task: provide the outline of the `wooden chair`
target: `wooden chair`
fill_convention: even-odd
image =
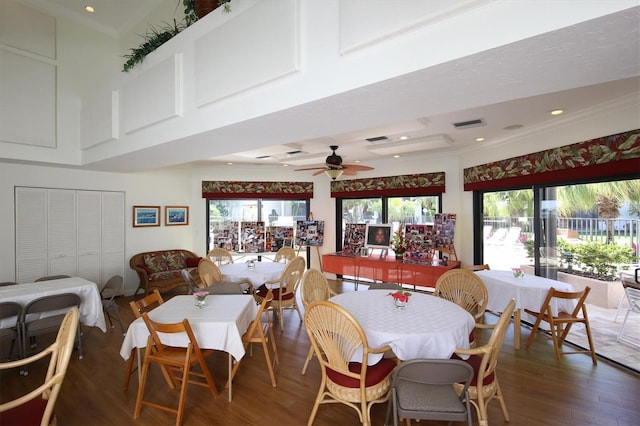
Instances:
[[[243,343],[247,352],[251,353],[250,347],[252,343],[260,343],[262,346],[267,367],[273,388],[276,387],[276,381],[274,371],[279,362],[278,354],[273,331],[273,327],[267,307],[273,299],[273,291],[269,289],[262,302],[254,319],[250,325],[247,331],[242,338]],[[231,374],[232,381],[243,359],[239,359],[234,365]],[[270,340],[273,353],[273,358],[270,354],[268,344]],[[264,313],[265,321],[261,321]],[[226,388],[230,385],[228,380]]]
[[[134,420],[139,417],[142,405],[146,405],[176,414],[176,426],[182,425],[187,385],[189,383],[209,388],[214,398],[218,396],[218,392],[204,358],[214,350],[201,350],[187,318],[178,323],[164,324],[151,320],[146,312],[141,316],[150,332],[145,352],[140,383],[138,390],[134,415]],[[172,390],[180,383],[180,391],[177,408],[164,405],[144,399],[144,393],[148,371],[151,363],[156,363],[168,370],[171,378],[170,386]],[[168,334],[177,333],[186,333],[190,342],[187,347],[174,347],[163,344],[160,339],[158,333]],[[196,365],[200,366],[201,372],[197,372],[192,369]]]
[[[525,308],[525,312],[536,317],[531,333],[526,343],[526,347],[528,350],[533,341],[542,321],[549,323],[551,336],[556,354],[557,362],[560,363],[561,359],[561,355],[581,353],[590,353],[594,365],[597,365],[597,360],[595,352],[586,308],[585,301],[590,291],[590,287],[586,286],[584,290],[577,292],[563,292],[550,288],[546,298],[540,308],[540,312],[536,312]],[[561,351],[562,345],[572,326],[577,323],[584,324],[589,345],[589,350]],[[576,306],[572,312],[560,312],[556,315],[553,314],[552,306],[554,298],[576,300]]]
[[[284,260],[285,263],[288,263],[294,259],[295,259],[296,255],[294,249],[290,247],[284,246],[279,249],[276,253],[274,260],[274,262],[280,262]]]
[[[284,325],[283,314],[284,310],[296,310],[300,318],[300,323],[304,320],[297,304],[296,296],[296,292],[303,275],[305,268],[305,258],[298,256],[286,266],[279,279],[268,281],[256,291],[254,296],[259,304],[266,295],[270,285],[278,284],[278,287],[273,289],[273,300],[270,305],[270,310],[279,316],[281,328],[281,332],[284,331]]]
[[[301,299],[306,312],[312,302],[326,300],[337,294],[330,289],[328,281],[322,272],[314,268],[310,268],[303,275],[300,286]],[[314,354],[313,346],[311,345],[301,373],[306,374],[307,367]]]
[[[471,271],[477,271],[486,270],[490,270],[490,266],[487,264],[482,264],[478,265],[463,265],[462,268],[463,269]]]
[[[65,378],[79,325],[79,312],[77,307],[72,307],[65,315],[58,330],[55,342],[42,351],[30,357],[20,359],[15,361],[0,363],[0,370],[20,368],[24,369],[29,365],[46,357],[50,356],[49,365],[43,383],[36,388],[16,399],[0,404],[0,417],[5,425],[30,424],[39,424],[44,425],[55,424],[54,408]]]
[[[488,302],[488,291],[482,279],[472,272],[464,269],[452,269],[441,275],[436,282],[434,295],[445,299],[457,304],[474,316],[477,324],[484,324],[484,315]],[[470,342],[472,346],[475,344],[475,330],[470,336]]]
[[[223,248],[214,248],[207,253],[206,258],[212,261],[217,265],[230,264],[234,262],[231,252]]]
[[[312,425],[320,404],[341,403],[357,411],[361,424],[371,425],[370,411],[373,404],[388,401],[391,382],[391,375],[396,365],[394,360],[383,357],[377,364],[369,366],[367,362],[369,354],[381,354],[391,349],[389,345],[378,348],[369,347],[365,333],[355,318],[343,308],[329,301],[318,301],[311,304],[305,314],[305,327],[321,366],[322,374],[320,386],[308,423]],[[357,363],[352,360],[357,351],[362,351]]]
[[[125,335],[126,333],[120,316],[118,304],[114,300],[116,296],[122,292],[123,288],[123,277],[119,275],[114,275],[107,281],[100,292],[101,295],[103,311],[106,315],[112,328],[114,328],[112,317],[112,314],[120,325],[122,334]]]
[[[468,389],[470,401],[476,410],[480,426],[488,426],[488,405],[492,399],[498,399],[506,422],[510,421],[506,405],[499,384],[496,370],[498,358],[511,317],[515,307],[515,300],[512,299],[504,309],[497,323],[492,326],[493,330],[489,341],[484,345],[469,349],[456,349],[453,356],[470,356],[464,361],[471,365],[474,371],[474,377]],[[459,394],[463,391],[465,385],[458,383],[454,386]],[[491,327],[487,325],[485,329]]]
[[[160,305],[164,302],[158,289],[154,289],[153,292],[139,300],[130,302],[130,306],[135,318],[140,318],[143,312],[147,312]],[[136,357],[136,349],[133,348],[128,359],[124,385],[124,389],[127,391],[131,375],[137,370],[134,368],[134,364]],[[169,378],[164,370],[165,378]]]

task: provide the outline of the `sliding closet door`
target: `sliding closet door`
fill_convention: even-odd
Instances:
[[[76,207],[77,215],[77,241],[78,253],[77,258],[78,264],[77,271],[77,275],[96,283],[101,284],[101,260],[102,256],[101,247],[102,234],[101,229],[101,192],[95,191],[77,191],[76,195],[77,199]]]
[[[47,200],[47,190],[40,188],[15,188],[15,198],[16,260],[16,282],[31,282],[40,277],[47,275],[48,266]]]

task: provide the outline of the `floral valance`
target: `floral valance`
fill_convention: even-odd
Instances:
[[[225,199],[247,199],[251,198],[274,199],[307,199],[313,197],[313,182],[259,182],[237,181],[202,181],[202,198]]]
[[[626,132],[512,158],[472,167],[464,169],[464,190],[483,190],[556,183],[571,180],[635,174],[640,174],[640,129]]]
[[[338,198],[378,196],[387,196],[391,195],[400,196],[425,195],[433,195],[440,194],[445,192],[445,172],[437,172],[433,173],[404,175],[385,177],[335,181],[331,182],[331,196]]]

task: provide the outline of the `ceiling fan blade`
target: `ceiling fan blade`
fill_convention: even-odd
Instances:
[[[369,166],[360,165],[354,164],[349,164],[347,165],[342,165],[343,169],[359,171],[374,170],[374,168]]]
[[[322,169],[320,170],[316,171],[318,172],[313,173],[313,176],[319,175],[325,172],[326,170],[327,169]]]
[[[309,168],[306,168],[296,169],[293,171],[302,171],[315,170],[319,170],[323,171],[326,170],[326,167],[313,167]]]
[[[357,170],[346,168],[344,169],[343,170],[343,175],[352,176],[358,175],[357,174]]]

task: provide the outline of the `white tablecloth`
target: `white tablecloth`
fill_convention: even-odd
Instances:
[[[236,263],[223,265],[219,266],[225,280],[232,282],[236,282],[244,280],[249,280],[255,288],[259,287],[267,281],[279,279],[283,271],[287,265],[285,263],[267,262],[254,262],[255,267],[252,269],[249,268],[247,263]]]
[[[70,277],[61,279],[13,285],[0,287],[0,302],[13,301],[18,303],[24,307],[30,302],[40,297],[64,293],[73,293],[78,294],[81,298],[81,303],[79,308],[80,316],[80,322],[86,326],[97,327],[105,332],[106,328],[101,299],[97,286],[95,283],[79,277]],[[2,321],[2,326],[6,327],[15,325],[15,317]],[[47,317],[46,313],[40,317]]]
[[[193,330],[200,347],[204,349],[213,349],[227,352],[237,360],[243,357],[245,353],[241,338],[256,315],[258,308],[253,297],[249,295],[208,295],[206,301],[206,306],[202,309],[195,308],[195,297],[184,296],[176,296],[149,312],[149,317],[156,321],[164,323],[178,323],[187,317]],[[121,356],[126,360],[130,355],[132,348],[141,348],[146,347],[149,332],[142,318],[138,318],[130,324],[120,351]],[[175,334],[161,334],[161,340],[168,345],[180,347],[186,347],[189,342],[185,332]]]
[[[501,313],[512,298],[516,300],[516,309],[522,309],[527,308],[538,312],[551,287],[561,291],[572,292],[576,290],[569,284],[529,274],[525,274],[523,278],[515,278],[512,271],[494,270],[485,270],[475,272],[483,281],[487,287],[489,297],[487,309],[494,312]],[[552,312],[557,315],[559,309],[563,311],[572,312],[575,306],[575,300],[556,299],[552,300]],[[524,314],[523,320],[533,323],[536,319],[528,314]]]
[[[441,298],[413,292],[405,309],[396,309],[388,290],[369,290],[363,291],[343,293],[330,298],[331,301],[343,307],[355,317],[365,332],[370,347],[380,347],[388,344],[399,359],[406,360],[421,358],[430,358],[449,359],[456,348],[469,348],[469,336],[475,325],[474,318],[466,311],[457,305]],[[380,357],[370,357],[369,364],[376,363]]]

